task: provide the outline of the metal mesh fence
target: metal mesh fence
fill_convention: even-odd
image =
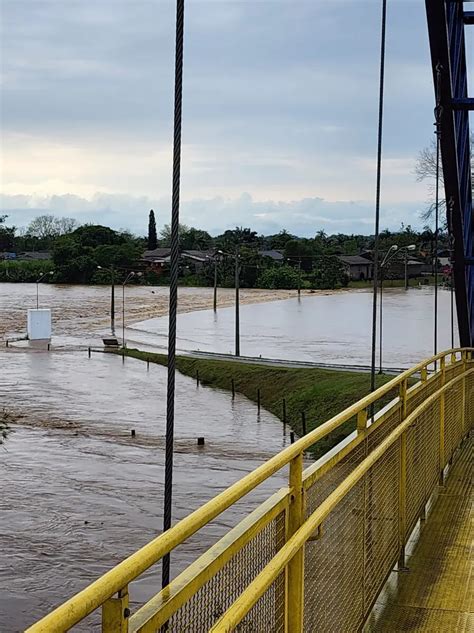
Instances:
[[[463,398],[463,381],[461,380],[446,390],[445,399],[445,447],[444,451],[446,460],[450,459],[455,449],[459,444],[463,435],[463,426],[462,422],[463,414],[462,404]]]
[[[245,633],[249,632],[256,633],[263,633],[267,631],[274,633],[284,633],[285,629],[285,573],[282,572],[258,601],[234,631]],[[268,607],[275,604],[275,608]]]
[[[437,399],[424,410],[406,432],[407,450],[406,481],[407,514],[406,519],[408,534],[413,529],[426,503],[439,476],[440,415],[440,401]]]
[[[285,541],[285,513],[282,512],[264,528],[248,543],[213,577],[202,587],[173,615],[168,623],[166,631],[176,633],[201,633],[209,630],[281,548]],[[242,623],[238,631],[262,631],[276,633],[283,630],[285,595],[284,581],[277,580],[258,602]]]
[[[305,544],[305,601],[304,628],[308,633],[314,631],[334,632],[359,630],[366,616],[367,610],[375,599],[397,556],[399,535],[398,522],[399,488],[399,443],[396,443],[349,493],[326,519],[320,537]],[[310,489],[308,513],[321,494]],[[321,488],[325,485],[323,479],[312,488]]]
[[[441,386],[441,373],[438,373],[431,376],[426,382],[420,383],[413,387],[407,394],[407,415],[411,414],[414,410],[424,402],[428,397],[436,392]]]

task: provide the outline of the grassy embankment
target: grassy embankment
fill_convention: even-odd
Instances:
[[[176,363],[179,371],[185,375],[195,378],[198,371],[201,384],[220,389],[231,390],[231,381],[234,380],[235,390],[253,401],[257,402],[257,389],[261,390],[261,406],[283,420],[282,401],[286,398],[287,422],[298,435],[302,435],[302,424],[301,411],[305,412],[308,432],[357,401],[370,391],[370,374],[362,372],[347,372],[314,368],[284,368],[240,363],[229,361],[198,359],[179,356]],[[355,429],[355,418],[319,442],[311,451],[314,456],[320,456]],[[140,351],[135,349],[126,349],[124,354],[141,360],[166,365],[168,360],[166,355]],[[391,380],[390,376],[377,376],[377,387]],[[396,395],[394,394],[384,399],[384,404]]]

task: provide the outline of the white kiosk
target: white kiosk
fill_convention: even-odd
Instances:
[[[52,329],[51,309],[28,309],[27,328],[28,339],[32,341],[51,341]]]

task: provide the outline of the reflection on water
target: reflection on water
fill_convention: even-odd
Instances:
[[[1,452],[0,475],[3,480],[0,522],[2,536],[0,618],[2,632],[20,630],[159,533],[162,523],[161,511],[163,494],[166,369],[152,365],[148,373],[143,362],[106,355],[95,355],[89,360],[86,353],[49,353],[4,352],[0,354],[2,369],[0,400],[3,407],[21,410],[25,416],[24,425],[16,427]],[[177,375],[174,518],[178,520],[280,450],[286,444],[280,421],[264,411],[258,418],[255,405],[244,398],[196,386],[193,380]],[[246,511],[286,482],[284,472],[270,485],[264,485],[238,506],[233,508],[182,546],[173,557],[174,574],[214,541]],[[132,601],[143,601],[160,587],[157,568],[132,587]],[[206,446],[197,448],[196,437],[205,436]],[[130,429],[136,429],[136,438],[130,438]]]
[[[370,364],[372,308],[372,292],[364,291],[330,293],[291,299],[276,302],[242,306],[240,314],[241,354],[261,357],[365,365]],[[409,366],[433,354],[433,318],[434,290],[431,286],[407,290],[397,288],[384,290],[383,303],[383,333],[384,365],[394,367]],[[216,315],[210,310],[180,315],[178,321],[178,347],[182,350],[199,350],[223,353],[234,353],[234,309],[226,308],[218,311]],[[167,318],[162,317],[137,323],[128,332],[129,342],[166,344]],[[439,289],[439,321],[438,350],[451,348],[450,291],[445,289]],[[459,341],[455,334],[455,345]]]

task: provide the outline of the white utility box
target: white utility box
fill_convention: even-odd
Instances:
[[[29,309],[28,312],[27,326],[28,340],[51,340],[52,326],[51,309]]]

